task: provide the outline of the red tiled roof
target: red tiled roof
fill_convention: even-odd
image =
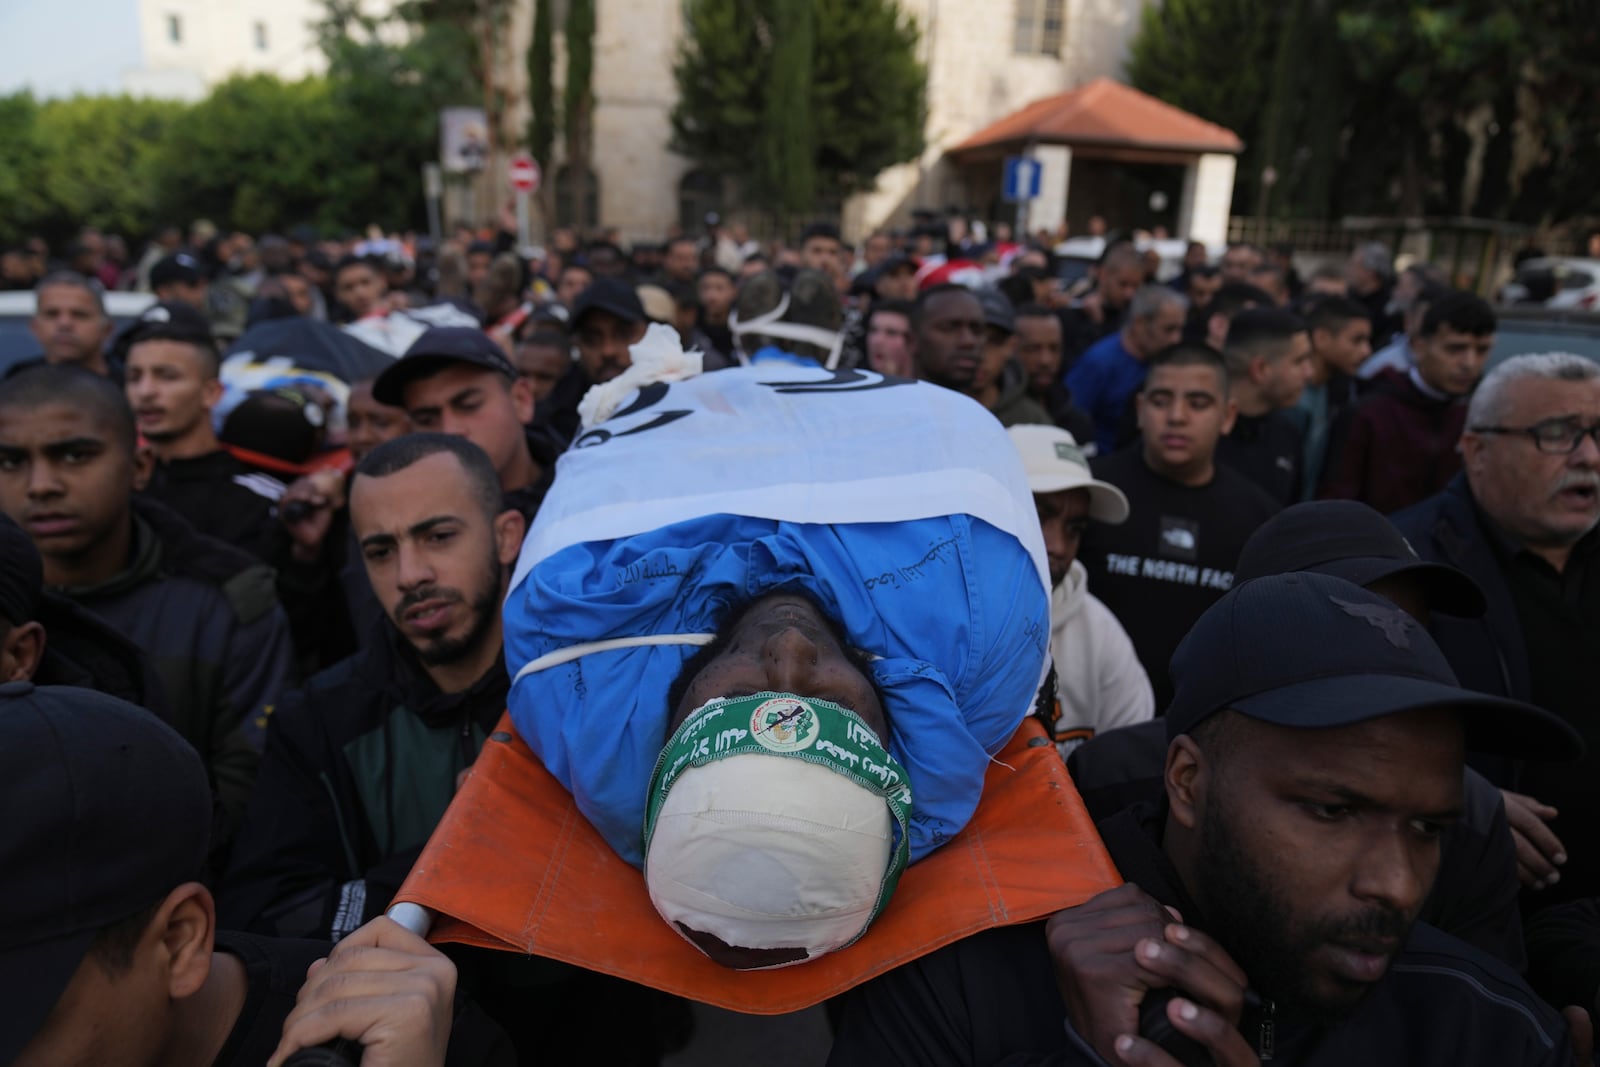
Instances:
[[[949,151],[959,153],[975,149],[1031,140],[1049,144],[1121,146],[1180,151],[1240,153],[1244,144],[1233,131],[1207,121],[1114,80],[1102,77],[1069,91],[1033,103],[977,132]]]

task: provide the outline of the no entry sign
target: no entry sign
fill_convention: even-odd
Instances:
[[[526,153],[517,153],[511,159],[509,166],[509,177],[512,188],[519,192],[530,193],[538,188],[541,177],[541,171],[536,161]]]

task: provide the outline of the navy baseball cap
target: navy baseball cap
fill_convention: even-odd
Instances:
[[[153,906],[178,886],[201,876],[210,843],[212,801],[205,768],[193,747],[151,712],[96,691],[73,687],[36,687],[27,681],[0,684],[0,777],[18,802],[9,805],[0,841],[0,988],[6,991],[5,1011],[0,1012],[0,1063],[10,1063],[40,1029],[102,929]]]
[[[1336,728],[1402,712],[1438,708],[1460,714],[1469,750],[1540,760],[1571,760],[1582,754],[1583,742],[1575,730],[1561,719],[1534,706],[1461,688],[1443,653],[1420,624],[1392,602],[1342,578],[1310,572],[1265,576],[1236,586],[1201,616],[1174,654],[1169,667],[1175,693],[1166,715],[1169,739],[1188,732],[1214,713],[1228,709],[1256,720],[1301,729]]]
[[[438,326],[428,328],[415,340],[401,357],[377,376],[373,383],[373,396],[379,403],[403,408],[405,386],[411,381],[430,376],[446,365],[454,363],[472,365],[497,372],[510,381],[517,379],[517,371],[499,345],[480,329],[472,327]]]
[[[576,297],[570,320],[574,328],[578,327],[586,315],[593,311],[605,311],[628,323],[637,323],[649,321],[641,300],[634,287],[618,279],[607,277],[601,277],[596,279]]]
[[[1259,527],[1245,543],[1233,576],[1236,583],[1268,575],[1304,571],[1333,575],[1362,586],[1393,576],[1405,576],[1414,580],[1430,609],[1454,616],[1481,617],[1488,607],[1483,591],[1469,575],[1451,566],[1423,561],[1394,525],[1369,505],[1352,500],[1330,500],[1301,503],[1285,508]]]

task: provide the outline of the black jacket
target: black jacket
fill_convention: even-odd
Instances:
[[[983,932],[913,962],[848,993],[829,1063],[833,1067],[908,1065],[1046,1065],[1104,1067],[1104,1061],[1072,1031],[1057,988],[1041,922]],[[1573,1055],[1563,1020],[1501,963],[1420,922],[1388,971],[1349,1021],[1331,1030],[1317,1030],[1279,1011],[1271,1016],[1276,1061],[1311,1067],[1518,1067],[1569,1067]],[[1189,924],[1204,930],[1204,917],[1185,891],[1157,841],[1163,818],[1154,808],[1130,809],[1099,826],[1117,868],[1160,902],[1178,908]],[[1241,1030],[1255,1043],[1270,1007],[1244,1020]]]
[[[173,715],[150,660],[131,640],[110,624],[68,598],[45,591],[34,617],[46,630],[46,648],[33,680],[36,685],[66,685],[95,689],[152,711],[171,725]]]
[[[457,775],[471,763],[504,709],[508,680],[501,662],[463,694],[442,694],[386,620],[361,652],[312,678],[303,690],[286,697],[271,721],[256,788],[218,896],[222,926],[287,937],[339,938],[385,910],[455,792]]]
[[[1464,474],[1458,474],[1442,492],[1393,516],[1391,520],[1423,560],[1450,564],[1470,575],[1486,596],[1489,608],[1480,620],[1434,614],[1430,630],[1464,688],[1526,701],[1532,698],[1527,654],[1516,608],[1498,560],[1477,518],[1477,510]]]
[[[178,513],[201,533],[240,548],[262,562],[273,563],[281,553],[286,539],[277,515],[277,505],[286,487],[280,477],[244,463],[223,448],[194,458],[157,462],[143,494]]]
[[[1581,1005],[1592,1013],[1600,1009],[1600,898],[1587,897],[1544,909],[1530,916],[1526,924],[1530,984],[1551,1003],[1559,1005]]]
[[[133,497],[133,555],[127,568],[100,585],[53,590],[102,618],[140,648],[154,668],[174,726],[204,758],[228,821],[219,837],[226,837],[248,800],[266,720],[279,696],[288,689],[292,670],[292,647],[285,617],[274,596],[272,570],[229,545],[195,532],[184,520],[158,504]]]
[[[1518,900],[1519,888],[1515,850],[1500,792],[1482,776],[1469,768],[1466,775],[1463,813],[1442,836],[1440,864],[1433,889],[1418,918],[1493,956],[1520,973],[1527,965]],[[1075,749],[1068,758],[1068,768],[1091,817],[1098,822],[1136,804],[1158,802],[1163,794],[1163,771],[1168,742],[1165,720],[1157,719],[1100,734]]]
[[[1433,613],[1429,630],[1464,688],[1523,701],[1532,701],[1532,682],[1528,654],[1516,605],[1488,536],[1479,521],[1476,506],[1464,473],[1457,475],[1443,491],[1391,517],[1391,521],[1423,560],[1449,564],[1469,574],[1483,592],[1488,606],[1482,618],[1466,618]],[[1472,764],[1497,785],[1513,789],[1521,785],[1516,762],[1495,754],[1474,754]]]

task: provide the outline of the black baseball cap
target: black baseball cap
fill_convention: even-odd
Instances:
[[[293,465],[300,465],[309,461],[323,445],[325,416],[322,408],[306,390],[287,385],[265,390],[253,390],[228,413],[218,434],[219,440],[226,445],[256,453]]]
[[[430,376],[446,365],[454,363],[468,364],[497,372],[510,381],[517,379],[517,371],[501,348],[484,331],[473,327],[438,326],[428,328],[416,339],[401,357],[378,375],[373,384],[373,396],[379,403],[403,408],[405,386],[411,381]]]
[[[574,329],[581,325],[583,318],[592,311],[598,310],[607,312],[628,323],[641,323],[649,320],[638,294],[634,287],[619,279],[608,277],[598,277],[576,299],[572,311],[571,322]]]
[[[992,287],[986,287],[975,291],[983,310],[985,325],[999,329],[1008,334],[1015,334],[1014,309],[1009,299],[997,289]]]
[[[1333,575],[1362,586],[1398,574],[1414,579],[1430,609],[1454,616],[1481,617],[1487,609],[1486,597],[1475,581],[1465,573],[1448,565],[1422,561],[1409,543],[1387,519],[1367,504],[1344,499],[1299,503],[1282,510],[1257,529],[1245,543],[1233,576],[1236,583],[1268,575],[1304,571]]]
[[[180,884],[200,877],[210,839],[212,801],[205,768],[194,748],[151,712],[93,690],[74,687],[36,687],[27,681],[0,684],[0,777],[18,802],[9,805],[0,839],[0,988],[6,991],[5,1010],[0,1012],[0,1063],[10,1063],[39,1030],[102,929],[153,906]]]
[[[154,304],[147,308],[125,329],[118,342],[118,347],[125,352],[134,344],[151,340],[172,340],[215,347],[215,340],[209,320],[196,308],[183,302],[169,301]]]
[[[199,259],[191,253],[181,251],[164,257],[156,262],[149,271],[149,282],[152,289],[175,283],[197,284],[205,279],[205,272]]]
[[[1166,715],[1169,739],[1188,732],[1213,713],[1228,709],[1256,720],[1301,729],[1335,728],[1408,711],[1441,708],[1460,714],[1469,750],[1540,760],[1574,760],[1584,751],[1580,735],[1564,721],[1530,704],[1462,689],[1442,652],[1418,621],[1388,600],[1332,575],[1301,572],[1261,577],[1236,586],[1201,616],[1173,655],[1169,668],[1175,693]]]
[[[35,618],[43,588],[42,560],[29,535],[14,521],[0,512],[0,624],[20,625]]]

